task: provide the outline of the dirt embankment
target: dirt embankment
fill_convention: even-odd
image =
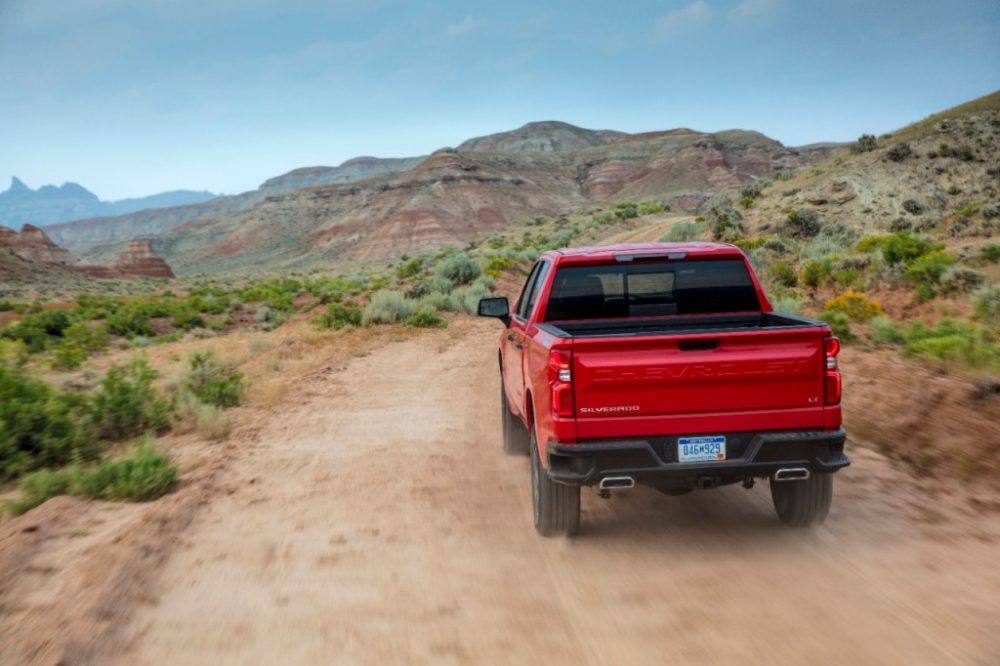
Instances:
[[[282,405],[208,456],[202,473],[174,496],[150,505],[108,505],[59,500],[3,526],[0,549],[21,564],[0,579],[3,595],[0,663],[495,663],[499,662],[606,663],[677,660],[687,663],[994,663],[1000,655],[1000,578],[995,565],[1000,515],[959,492],[927,494],[921,484],[872,451],[852,446],[853,465],[838,476],[834,509],[826,525],[803,532],[776,523],[764,483],[750,492],[736,487],[672,498],[642,488],[605,500],[585,491],[582,534],[574,540],[542,540],[531,530],[528,461],[500,453],[493,322],[460,320],[449,329],[387,344],[344,365],[323,366],[290,391]],[[73,535],[89,523],[92,535]]]

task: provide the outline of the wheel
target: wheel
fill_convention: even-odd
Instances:
[[[531,428],[530,440],[533,514],[535,527],[538,533],[546,537],[560,535],[571,536],[578,531],[580,519],[580,487],[556,483],[549,478],[541,463],[537,445],[537,438],[533,428]]]
[[[526,429],[520,421],[510,410],[503,382],[501,382],[501,411],[502,433],[502,443],[504,452],[511,455],[527,455],[529,451],[529,439]]]
[[[770,481],[770,488],[775,510],[780,520],[788,525],[805,526],[815,523],[821,523],[827,518],[832,502],[833,474],[813,474],[808,479],[797,481]]]

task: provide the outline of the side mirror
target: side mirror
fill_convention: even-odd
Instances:
[[[509,303],[507,297],[493,297],[491,298],[483,298],[479,300],[477,312],[479,316],[499,318],[506,324],[510,320]]]

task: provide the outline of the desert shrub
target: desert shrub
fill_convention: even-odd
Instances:
[[[660,238],[661,242],[687,242],[701,239],[707,230],[708,226],[706,222],[702,221],[693,221],[689,222],[680,222],[671,227],[667,234]]]
[[[51,365],[54,369],[61,370],[74,370],[80,367],[87,358],[87,352],[77,345],[71,342],[66,341],[58,347],[57,347],[51,361]]]
[[[804,208],[799,208],[789,211],[784,227],[786,233],[793,238],[811,238],[817,235],[820,230],[820,223],[817,214],[812,209]]]
[[[801,307],[801,301],[796,297],[792,295],[785,295],[771,301],[773,309],[777,312],[795,315],[799,314]]]
[[[435,270],[435,274],[450,281],[452,285],[462,285],[470,283],[481,274],[480,267],[476,261],[464,253],[457,253],[449,256],[440,263]]]
[[[745,228],[742,222],[742,215],[733,207],[732,202],[725,194],[718,194],[709,201],[704,217],[712,234],[713,239],[731,242],[745,236]]]
[[[940,281],[942,291],[946,293],[967,293],[981,286],[985,283],[985,275],[980,271],[970,268],[962,266],[950,266],[941,274]]]
[[[219,361],[212,348],[191,354],[189,361],[189,369],[186,386],[202,402],[221,408],[235,407],[240,404],[245,388],[244,376],[231,366]]]
[[[338,330],[347,326],[357,326],[361,324],[362,314],[361,309],[353,305],[345,305],[338,303],[330,303],[322,314],[314,319],[313,322],[316,327],[325,330]]]
[[[639,204],[638,211],[639,215],[644,216],[660,213],[669,208],[664,206],[665,205],[655,202],[646,202]]]
[[[895,162],[900,162],[906,159],[912,155],[912,150],[909,144],[905,142],[897,142],[887,150],[886,155],[889,159]]]
[[[616,206],[613,213],[616,218],[620,220],[630,219],[638,217],[638,207],[633,203],[623,203]]]
[[[19,340],[23,342],[31,353],[39,353],[60,342],[66,330],[71,326],[72,322],[67,312],[63,310],[52,310],[27,314],[17,323],[3,328],[0,332],[0,337],[9,340]]]
[[[90,424],[97,437],[114,441],[122,440],[149,430],[160,432],[169,429],[169,404],[156,395],[152,383],[158,374],[143,358],[136,357],[124,364],[117,364],[110,367],[97,392],[94,396],[90,414]]]
[[[769,268],[769,275],[774,283],[787,288],[793,288],[797,286],[798,282],[798,277],[794,269],[786,263],[779,262],[772,264]]]
[[[153,337],[156,333],[150,322],[150,310],[141,303],[127,303],[109,315],[106,320],[108,329],[111,333],[124,337],[131,338],[135,336]]]
[[[483,273],[492,277],[497,277],[512,266],[512,261],[508,256],[494,255],[490,255],[485,258],[483,262]]]
[[[974,302],[974,313],[976,318],[984,323],[995,324],[1000,324],[1000,284],[995,284],[976,291]]]
[[[914,199],[908,199],[903,201],[902,206],[905,211],[909,213],[915,215],[920,215],[923,211],[923,206],[919,202]]]
[[[757,198],[762,194],[763,190],[771,184],[771,179],[762,178],[742,185],[739,191],[740,198],[749,198],[751,201]]]
[[[824,308],[825,312],[841,312],[851,319],[857,321],[866,321],[874,317],[884,314],[881,304],[865,295],[855,292],[847,292],[826,302]]]
[[[17,340],[8,340],[0,339],[0,366],[8,366],[14,368],[19,368],[25,365],[28,359],[28,350],[23,341]]]
[[[792,250],[782,238],[773,237],[765,240],[762,246],[765,249],[776,254],[786,254]]]
[[[874,151],[877,147],[877,140],[875,136],[870,134],[862,134],[851,147],[852,151],[858,153]]]
[[[823,311],[818,314],[818,318],[826,322],[830,327],[834,334],[844,341],[850,341],[854,339],[854,334],[851,328],[851,319],[843,312],[839,310]]]
[[[73,495],[98,499],[117,500],[149,501],[162,496],[175,488],[179,477],[178,469],[168,461],[164,454],[154,449],[148,440],[141,443],[129,456],[116,460],[102,462],[94,469],[86,469],[77,465],[54,471],[42,470],[27,476],[20,481],[20,498],[9,506],[18,515],[57,495]]]
[[[895,232],[909,230],[913,228],[913,222],[909,220],[902,217],[899,217],[892,222],[889,227],[890,231]]]
[[[758,236],[759,237],[747,238],[743,238],[733,241],[733,245],[734,245],[746,251],[757,249],[762,247],[767,242],[767,238]]]
[[[284,313],[291,313],[294,309],[294,297],[305,289],[303,283],[292,279],[285,279],[258,283],[248,286],[239,291],[237,295],[240,300],[245,303],[259,303],[264,304],[275,310]]]
[[[188,389],[182,388],[176,396],[173,416],[176,430],[181,433],[194,431],[206,438],[212,440],[221,440],[226,438],[232,430],[232,420],[223,408],[203,402]]]
[[[0,300],[0,313],[5,312],[14,311],[18,305],[10,301],[6,300]]]
[[[89,439],[80,424],[86,410],[86,402],[81,396],[59,390],[28,375],[23,367],[8,363],[0,363],[0,481],[5,481],[37,468],[68,464],[74,455],[88,457],[96,453],[96,447]]]
[[[842,222],[834,222],[822,226],[817,235],[817,239],[834,241],[839,245],[846,248],[853,244],[857,239],[858,233],[855,229]]]
[[[379,290],[372,295],[370,303],[365,309],[362,316],[363,325],[376,324],[388,324],[403,321],[412,314],[415,305],[413,301],[400,292],[385,290]]]
[[[982,247],[980,251],[980,257],[985,261],[994,263],[1000,261],[1000,244],[990,244]]]
[[[90,353],[98,352],[106,350],[109,346],[109,342],[106,327],[102,325],[91,326],[83,322],[76,322],[66,329],[63,333],[64,343],[70,343]]]
[[[334,302],[342,302],[346,297],[357,295],[363,292],[365,288],[365,282],[358,278],[336,277],[337,278],[323,277],[306,283],[305,288],[324,305]]]
[[[870,327],[870,331],[869,336],[872,342],[879,345],[887,345],[898,346],[906,342],[906,337],[904,333],[889,317],[878,316],[871,319],[869,323]]]
[[[955,256],[936,250],[915,258],[907,267],[905,273],[907,277],[916,282],[926,284],[937,284],[946,270],[956,262]]]
[[[395,273],[397,278],[403,280],[418,276],[423,272],[424,262],[423,257],[413,257],[401,263],[397,268]]]
[[[941,249],[942,245],[922,236],[917,236],[906,231],[902,231],[880,238],[879,242],[885,261],[889,264],[908,263],[930,252]],[[869,239],[863,239],[857,246],[864,252],[863,246]]]
[[[903,348],[904,355],[931,358],[960,364],[979,369],[990,369],[1000,365],[1000,345],[998,345],[995,332],[984,326],[947,319],[942,319],[935,327],[930,328],[918,323],[912,325],[906,335],[907,341]]]
[[[832,259],[826,258],[824,259],[810,259],[803,265],[802,272],[802,277],[804,284],[814,289],[822,285],[831,277],[833,264]]]
[[[447,326],[447,321],[438,315],[436,307],[429,303],[424,302],[417,305],[410,316],[406,318],[405,324],[409,326],[423,328],[439,328]]]

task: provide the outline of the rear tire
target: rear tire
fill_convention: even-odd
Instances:
[[[527,455],[529,451],[529,437],[526,429],[517,417],[511,413],[504,385],[501,381],[501,410],[502,432],[502,447],[504,452],[510,455]]]
[[[829,513],[832,501],[833,474],[813,474],[810,478],[800,481],[770,481],[770,489],[776,513],[781,521],[791,526],[807,526],[814,523],[822,523]]]
[[[550,479],[541,463],[537,445],[537,438],[533,428],[531,428],[530,440],[533,514],[536,531],[541,535],[547,537],[560,535],[571,536],[578,531],[580,520],[580,487],[556,483]]]

